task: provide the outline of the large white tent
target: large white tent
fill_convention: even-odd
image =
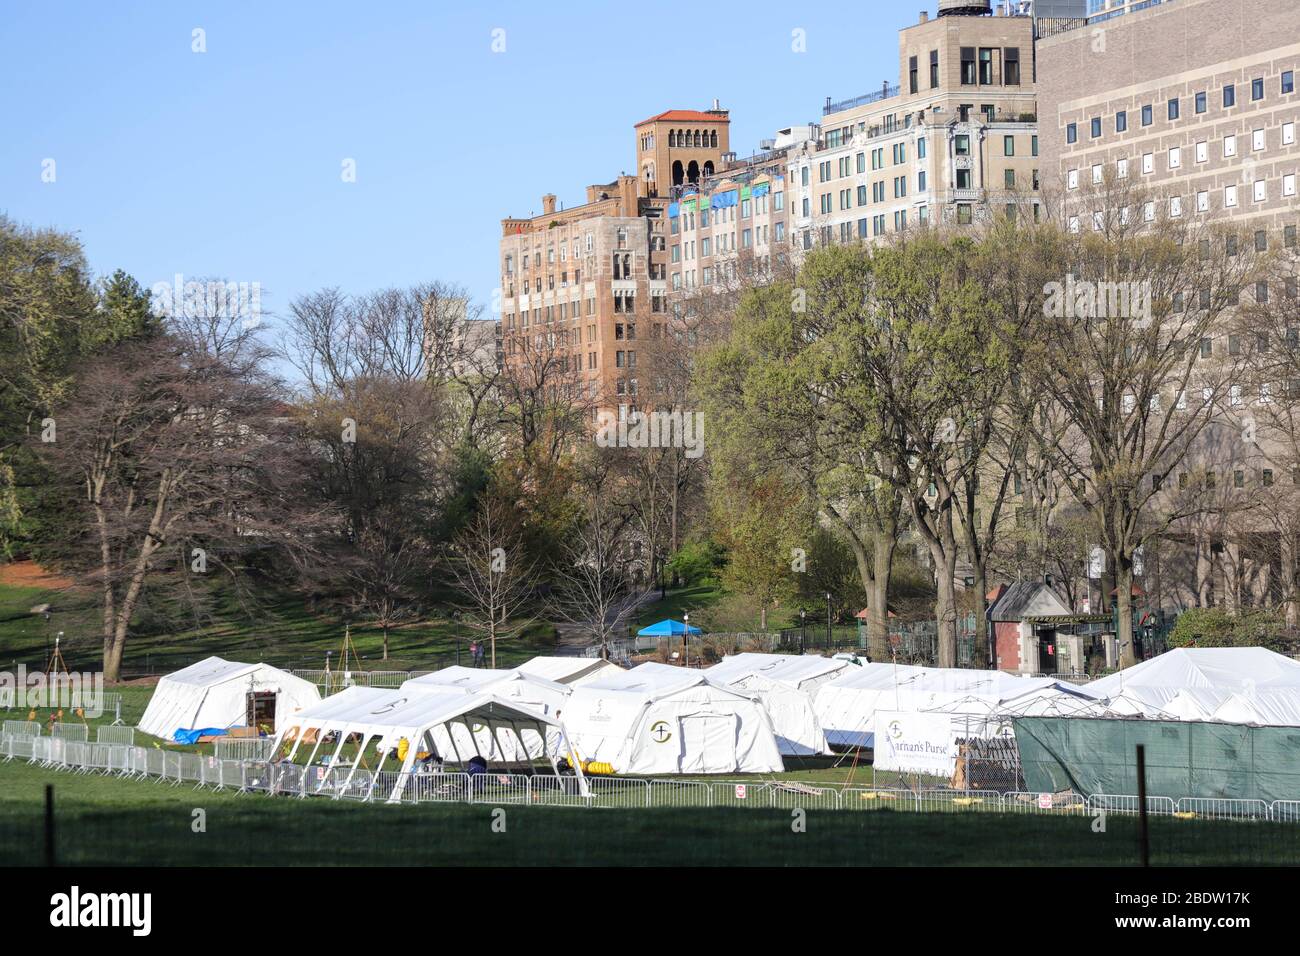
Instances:
[[[554,728],[562,742],[566,740],[564,729],[557,716],[543,714],[524,705],[483,691],[426,684],[394,690],[353,686],[298,713],[279,731],[274,751],[278,753],[284,741],[292,739],[292,747],[286,759],[294,760],[301,748],[310,746],[307,762],[312,764],[325,746],[330,765],[336,765],[347,740],[355,735],[363,752],[372,742],[378,744],[382,755],[376,771],[384,770],[390,749],[404,738],[409,746],[399,769],[405,774],[410,773],[420,752],[432,749],[435,729],[454,741],[453,728],[483,728],[504,747],[511,737],[517,746],[527,732],[543,739]],[[407,777],[401,777],[389,800],[399,802]],[[583,794],[587,790],[580,769],[578,775]],[[338,735],[330,744],[324,742],[330,733]],[[461,754],[461,762],[467,763],[471,755]]]
[[[758,696],[770,715],[780,751],[784,755],[806,755],[830,753],[830,746],[815,712],[813,701],[817,688],[838,676],[845,668],[854,666],[851,662],[812,655],[788,655],[752,653],[725,656],[721,662],[703,671],[711,682]]]
[[[452,666],[406,681],[401,688],[406,691],[445,689],[489,693],[498,698],[512,701],[544,715],[558,716],[572,690],[568,686],[515,670],[476,668]],[[440,757],[458,762],[458,755],[466,758],[478,754],[490,759],[508,762],[524,762],[558,752],[561,744],[558,733],[553,728],[545,740],[528,728],[522,733],[523,748],[515,736],[496,737],[485,728],[476,728],[471,736],[471,728],[458,724],[450,728],[450,738],[441,727],[433,730],[433,741]]]
[[[934,668],[884,663],[871,663],[851,669],[818,689],[815,701],[816,714],[832,745],[873,747],[876,711],[946,713],[952,718],[955,736],[983,737],[1009,732],[1008,718],[1017,714],[1074,713],[1091,706],[1091,691],[1053,678],[1029,678],[997,671],[950,668]]]
[[[557,656],[536,656],[518,666],[515,671],[567,685],[574,686],[593,681],[609,673],[624,670],[619,665],[611,661],[598,658]]]
[[[1193,720],[1213,720],[1246,724],[1300,726],[1300,662],[1264,648],[1184,648],[1172,650],[1087,685],[1088,693],[1111,702],[1122,701],[1139,716]]]
[[[210,728],[227,728],[247,725],[250,694],[275,694],[275,720],[277,729],[297,711],[321,700],[316,685],[269,665],[232,662],[213,656],[161,678],[138,726],[144,732],[170,740],[177,731]]]
[[[759,698],[713,683],[699,670],[652,663],[610,674],[575,688],[563,711],[570,742],[581,758],[608,763],[616,773],[650,774],[759,772],[778,772],[784,769],[769,715]]]

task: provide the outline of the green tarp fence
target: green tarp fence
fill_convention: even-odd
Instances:
[[[1146,791],[1151,796],[1256,799],[1266,801],[1300,799],[1300,727],[1253,727],[1221,723],[1048,717],[1025,717],[1013,721],[1027,791],[1056,792],[1069,789],[1082,794],[1137,794],[1136,745],[1145,745]]]

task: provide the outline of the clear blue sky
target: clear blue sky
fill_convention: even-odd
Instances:
[[[743,154],[780,126],[818,120],[823,100],[866,93],[897,77],[897,29],[915,21],[926,0],[824,0],[820,3],[556,2],[407,3],[83,2],[0,0],[0,58],[6,77],[0,155],[0,210],[20,222],[78,232],[97,273],[124,268],[147,287],[177,274],[262,283],[264,309],[282,313],[296,295],[332,284],[353,292],[434,279],[461,282],[486,307],[495,284],[499,219],[540,211],[540,195],[553,191],[566,206],[582,202],[585,186],[634,169],[634,123],[666,108],[706,108],[714,96],[732,111],[732,147]],[[207,53],[191,53],[193,29],[205,30]],[[794,29],[805,30],[807,53],[791,52]],[[355,159],[357,182],[342,182],[342,162]],[[495,28],[505,29],[505,53],[491,52]],[[45,159],[55,160],[56,182],[40,181]]]

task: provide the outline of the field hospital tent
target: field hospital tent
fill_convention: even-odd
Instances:
[[[831,745],[873,747],[876,711],[946,713],[951,716],[954,736],[987,737],[1010,733],[1010,716],[1036,713],[1070,713],[1095,707],[1090,690],[1051,678],[1027,678],[1000,671],[922,667],[884,663],[871,663],[848,669],[843,675],[819,687],[815,701],[815,711]]]
[[[1300,726],[1300,662],[1262,647],[1242,648],[1184,648],[1172,650],[1087,685],[1088,693],[1107,700],[1118,713],[1120,700],[1140,716],[1162,719],[1210,720],[1244,724]]]
[[[753,653],[728,655],[719,663],[703,671],[710,682],[759,696],[771,718],[779,749],[783,755],[806,755],[831,753],[830,746],[815,713],[813,699],[818,687],[832,680],[846,668],[855,666],[849,662],[812,655],[788,655]]]
[[[515,670],[476,668],[452,666],[406,681],[400,688],[405,691],[427,690],[431,688],[490,693],[496,697],[518,703],[544,715],[558,716],[572,690],[567,686]],[[442,728],[435,728],[432,738],[437,751],[445,760],[461,763],[478,754],[490,761],[516,763],[540,758],[558,753],[561,744],[558,733],[553,728],[545,740],[530,729],[523,730],[522,740],[527,750],[519,745],[520,738],[512,735],[497,738],[486,728],[472,729],[457,723],[450,728],[450,738]]]
[[[439,729],[446,739],[452,739],[454,728],[482,727],[505,747],[511,736],[518,747],[521,736],[528,733],[543,739],[554,728],[562,741],[566,738],[558,717],[543,714],[524,705],[489,693],[470,689],[429,685],[394,690],[353,686],[294,715],[278,734],[273,752],[280,753],[286,742],[293,742],[285,759],[292,761],[305,750],[309,765],[324,757],[331,766],[336,765],[345,745],[354,735],[362,752],[373,742],[382,754],[375,774],[387,768],[410,774],[420,753],[434,751],[433,732]],[[390,755],[395,748],[400,751],[402,739],[408,744],[401,765],[392,765]],[[393,789],[389,802],[400,802],[407,777],[403,775]],[[587,794],[585,781],[579,768],[578,776],[581,793]]]
[[[619,665],[611,661],[598,658],[551,656],[536,656],[515,668],[518,672],[542,678],[562,684],[575,686],[595,680],[610,672],[624,670]]]
[[[264,695],[274,695],[275,729],[296,712],[321,700],[316,685],[269,665],[232,662],[213,656],[164,677],[159,681],[139,725],[141,731],[170,740],[177,730],[242,726],[249,724],[250,696],[257,695],[262,706],[266,706]]]
[[[581,758],[610,764],[616,773],[649,774],[760,772],[778,772],[784,769],[769,715],[758,697],[713,683],[699,670],[649,663],[575,687],[562,713],[571,744]]]

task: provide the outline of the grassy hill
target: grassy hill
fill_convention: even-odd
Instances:
[[[264,661],[286,667],[323,668],[327,650],[339,661],[345,623],[337,615],[310,610],[301,596],[264,589],[247,602],[218,584],[206,598],[201,618],[172,603],[157,602],[142,614],[128,641],[123,668],[124,676],[167,672],[213,654],[235,660]],[[69,669],[93,670],[99,667],[101,648],[99,608],[96,595],[21,562],[0,567],[0,667],[43,667],[56,634],[63,631],[62,649]],[[382,661],[382,632],[364,621],[350,626],[354,646],[362,658],[362,669],[428,669],[456,662],[458,644],[463,662],[468,660],[468,644],[477,635],[437,610],[422,620],[390,631],[390,660]],[[554,649],[555,631],[550,624],[536,623],[519,638],[498,643],[498,664],[509,666]],[[49,603],[49,621],[31,609]]]

